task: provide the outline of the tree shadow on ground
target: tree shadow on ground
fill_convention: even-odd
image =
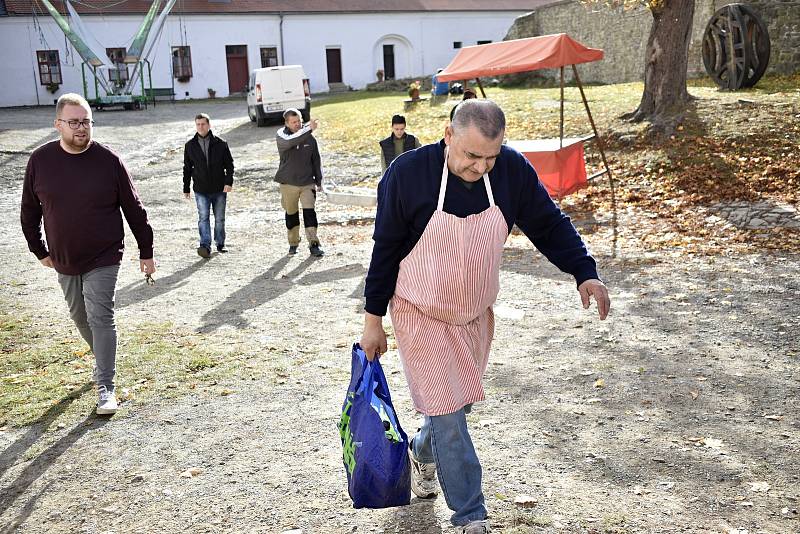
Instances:
[[[154,286],[148,286],[144,280],[134,282],[129,284],[116,293],[115,301],[115,308],[120,309],[133,304],[143,302],[163,295],[188,283],[187,279],[207,263],[207,259],[201,259],[163,278],[157,278],[158,273],[155,274],[156,282]]]
[[[268,302],[277,298],[291,290],[295,285],[306,286],[320,284],[361,276],[365,273],[362,264],[352,264],[306,274],[298,278],[317,259],[309,256],[293,269],[285,274],[280,274],[291,259],[288,255],[278,260],[264,273],[254,278],[245,286],[232,293],[226,300],[204,314],[201,320],[202,325],[197,332],[204,333],[214,332],[223,325],[229,325],[238,329],[245,328],[249,324],[243,315],[245,311],[257,308]]]
[[[756,471],[776,484],[790,484],[787,467],[793,464],[792,441],[784,435],[787,429],[764,421],[764,414],[796,414],[799,388],[790,379],[762,364],[747,351],[732,354],[729,347],[719,345],[720,336],[703,335],[714,323],[706,325],[677,305],[657,298],[648,303],[632,303],[624,313],[644,320],[635,334],[622,334],[615,344],[596,348],[585,346],[589,336],[574,335],[569,342],[577,347],[576,356],[548,366],[546,345],[536,349],[521,358],[492,369],[491,385],[515,399],[542,399],[520,404],[522,419],[531,423],[527,433],[537,442],[534,449],[538,461],[575,470],[583,480],[615,484],[624,493],[637,484],[656,490],[663,484],[679,483],[704,499],[718,498],[724,490],[738,487]],[[740,314],[729,342],[748,339],[744,331],[762,329],[785,320],[779,311],[764,324],[762,318]],[[725,456],[696,440],[710,436],[723,438]],[[697,302],[703,319],[714,311]],[[730,311],[717,309],[715,313],[723,317]],[[594,382],[602,377],[605,384],[601,387]],[[775,354],[776,364],[781,365],[780,356]],[[591,369],[585,376],[581,369]],[[679,340],[688,340],[684,347]]]
[[[89,415],[82,421],[74,426],[70,432],[61,438],[41,453],[28,465],[22,471],[12,483],[2,489],[0,493],[0,516],[4,514],[23,493],[42,475],[71,447],[90,430],[96,430],[107,424],[110,418],[96,416],[93,408]],[[46,486],[29,500],[13,520],[3,529],[3,533],[11,533],[27,520],[37,501],[47,490]]]

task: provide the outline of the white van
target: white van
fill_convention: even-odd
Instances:
[[[247,101],[249,118],[260,126],[265,126],[268,119],[282,119],[283,112],[289,108],[295,108],[300,111],[304,122],[310,119],[311,100],[309,82],[301,65],[288,65],[255,69],[251,73],[248,88]]]

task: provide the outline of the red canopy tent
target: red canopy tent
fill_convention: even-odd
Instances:
[[[463,48],[443,71],[437,74],[437,80],[444,81],[475,79],[484,97],[485,93],[479,78],[551,68],[560,68],[560,133],[558,139],[511,141],[506,143],[524,154],[531,162],[551,196],[560,199],[586,186],[588,181],[604,174],[611,175],[600,139],[576,68],[577,64],[602,60],[603,50],[586,47],[563,33],[480,45]],[[564,138],[564,68],[571,65],[594,134],[576,138]],[[597,141],[604,169],[587,178],[584,159],[584,143],[593,139]]]

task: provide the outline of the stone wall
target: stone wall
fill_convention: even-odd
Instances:
[[[605,59],[600,62],[579,65],[579,73],[582,80],[587,82],[616,83],[642,80],[644,72],[644,53],[652,21],[652,15],[644,8],[625,11],[620,8],[612,8],[594,5],[590,6],[582,4],[576,0],[567,0],[546,6],[518,18],[509,30],[506,39],[513,39],[558,33],[566,33],[587,46],[601,48],[605,51]],[[800,0],[748,0],[748,4],[755,8],[767,24],[772,46],[771,57],[768,72],[785,74],[800,71]],[[693,27],[688,70],[690,77],[705,76],[701,53],[702,36],[709,19],[718,8],[733,2],[721,0],[697,0]],[[558,73],[544,70],[543,75],[555,77]]]

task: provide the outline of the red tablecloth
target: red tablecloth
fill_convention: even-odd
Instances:
[[[585,165],[583,143],[579,138],[563,138],[563,148],[559,148],[559,139],[508,141],[507,145],[523,153],[533,166],[540,180],[547,190],[551,197],[560,199],[588,186]]]

